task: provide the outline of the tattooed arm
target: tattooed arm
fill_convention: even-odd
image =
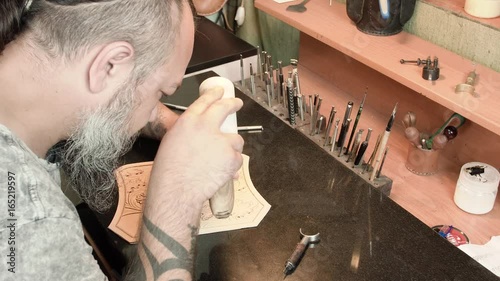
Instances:
[[[220,87],[207,91],[183,113],[162,140],[156,156],[150,178],[137,259],[131,267],[127,280],[192,280],[195,240],[198,230],[200,213],[203,202],[211,198],[218,188],[233,177],[241,166],[242,158],[243,139],[238,134],[224,134],[220,132],[220,126],[227,116],[241,108],[242,102],[238,99],[221,99],[223,91]]]
[[[157,119],[152,122],[148,122],[146,126],[141,130],[142,135],[154,139],[161,140],[167,131],[174,125],[177,120],[179,116],[174,112],[169,109],[164,105],[160,101],[157,105]]]

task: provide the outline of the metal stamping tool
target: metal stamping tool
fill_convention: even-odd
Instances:
[[[316,113],[315,110],[317,102],[319,95],[315,94],[313,101],[310,104],[311,112],[310,129],[310,134],[312,134],[314,129],[314,127],[316,120],[315,121],[316,115],[315,117]]]
[[[264,75],[268,70],[267,68],[268,66],[266,62],[267,62],[267,53],[266,51],[262,51],[261,53],[262,57],[261,60],[262,68],[262,72],[263,76],[262,79],[265,80],[265,75]]]
[[[291,78],[288,78],[287,81],[287,89],[288,103],[288,107],[290,124],[292,125],[296,125],[295,116],[295,112],[293,98],[293,83]]]
[[[296,90],[298,95],[301,95],[301,92],[300,81],[297,66],[298,68],[298,60],[296,59],[291,59],[290,62],[293,67],[294,83],[295,81]]]
[[[313,108],[314,104],[313,103],[313,99],[312,95],[307,96],[309,97],[309,111],[308,109],[310,116],[311,114],[311,118],[312,120],[313,112]]]
[[[301,240],[296,246],[293,252],[287,261],[286,260],[285,267],[283,273],[285,274],[285,278],[292,273],[293,273],[297,266],[299,261],[302,257],[308,247],[312,247],[315,243],[316,244],[320,242],[320,233],[312,235],[307,235],[302,232],[302,228],[299,231],[301,235]]]
[[[325,116],[321,115],[320,116],[318,119],[316,129],[316,134],[321,134],[322,131],[324,127],[325,120]]]
[[[263,126],[259,125],[255,125],[253,126],[238,126],[238,132],[254,132],[258,131],[260,132],[264,130]]]
[[[362,134],[364,130],[362,129],[360,129],[356,135],[352,148],[349,154],[349,156],[346,162],[350,162],[353,158],[354,159],[359,148],[361,142]]]
[[[355,159],[354,165],[356,166],[360,164],[362,164],[364,155],[368,146],[370,137],[373,129],[369,128],[367,134],[365,141],[362,142],[359,149]]]
[[[274,74],[273,67],[271,64],[269,67],[270,82],[271,92],[271,96],[273,100],[276,98],[275,95],[275,89]]]
[[[299,111],[298,113],[301,120],[302,121],[304,121],[305,120],[304,115],[303,97],[303,96],[299,94],[297,94],[297,103],[299,107]]]
[[[333,142],[331,147],[330,152],[333,152],[335,150],[336,146],[336,139],[338,131],[340,120],[341,119],[337,119],[335,124],[334,129],[332,140],[332,142]]]
[[[281,104],[281,99],[283,96],[283,88],[282,86],[284,82],[282,66],[282,61],[279,61],[277,62],[278,66],[278,70],[277,68],[278,74],[278,104]]]
[[[285,82],[283,82],[281,86],[283,95],[283,106],[286,108],[288,108],[288,100],[287,91],[287,87]]]
[[[241,84],[243,91],[245,87],[245,82],[244,69],[243,56],[244,55],[240,54],[240,68]]]
[[[346,149],[345,154],[347,155],[349,152],[351,148],[352,141],[357,128],[358,123],[361,115],[366,98],[367,94],[365,90],[365,93],[361,103],[359,107],[357,115],[351,131],[351,133]]]
[[[271,90],[269,74],[266,70],[265,75],[265,82],[267,98],[268,106],[271,107],[272,105],[271,94]]]
[[[262,82],[262,70],[261,53],[260,46],[256,46],[257,50],[257,76],[258,74],[260,79]]]
[[[323,145],[323,146],[327,146],[330,142],[330,133],[333,122],[335,115],[336,111],[334,106],[332,106],[331,109],[327,124],[325,134],[325,141]]]
[[[267,71],[270,71],[270,68],[269,68],[272,64],[272,56],[269,54],[267,54],[266,59]]]
[[[255,96],[256,92],[255,79],[255,73],[253,71],[252,63],[250,63],[250,76],[251,90],[252,96]]]
[[[349,126],[347,123],[348,118],[350,121],[350,117],[352,110],[353,106],[353,102],[351,101],[349,101],[347,105],[343,121],[342,123],[338,141],[338,146],[340,149],[339,158],[343,151],[343,147],[347,133],[348,133]]]
[[[322,98],[318,98],[318,100],[317,104],[316,104],[314,109],[315,113],[315,117],[313,121],[313,128],[311,132],[311,137],[313,134],[314,136],[316,131],[315,126],[317,122],[319,117],[320,117],[320,110],[322,102]]]

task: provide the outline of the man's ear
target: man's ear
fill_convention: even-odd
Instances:
[[[89,89],[92,93],[97,93],[105,89],[109,84],[113,84],[112,79],[121,79],[122,75],[126,75],[123,77],[128,77],[134,62],[134,49],[128,42],[113,42],[104,46],[95,56],[91,62],[88,75]]]

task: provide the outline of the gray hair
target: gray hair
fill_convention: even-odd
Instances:
[[[179,34],[184,0],[65,0],[34,0],[30,7],[29,11],[25,11],[27,19],[25,25],[33,42],[45,51],[49,57],[55,58],[59,57],[67,61],[73,60],[90,48],[115,41],[124,41],[129,43],[135,48],[135,64],[134,75],[138,84],[152,71],[164,64],[168,59],[175,40]]]

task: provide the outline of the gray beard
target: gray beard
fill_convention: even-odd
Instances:
[[[78,127],[66,143],[61,152],[61,167],[68,177],[69,183],[79,195],[81,199],[97,212],[106,212],[113,204],[116,194],[114,170],[120,165],[119,160],[131,147],[138,135],[130,136],[129,129],[130,118],[135,108],[133,95],[135,91],[129,86],[124,86],[106,108],[101,108],[83,120],[82,124]]]

